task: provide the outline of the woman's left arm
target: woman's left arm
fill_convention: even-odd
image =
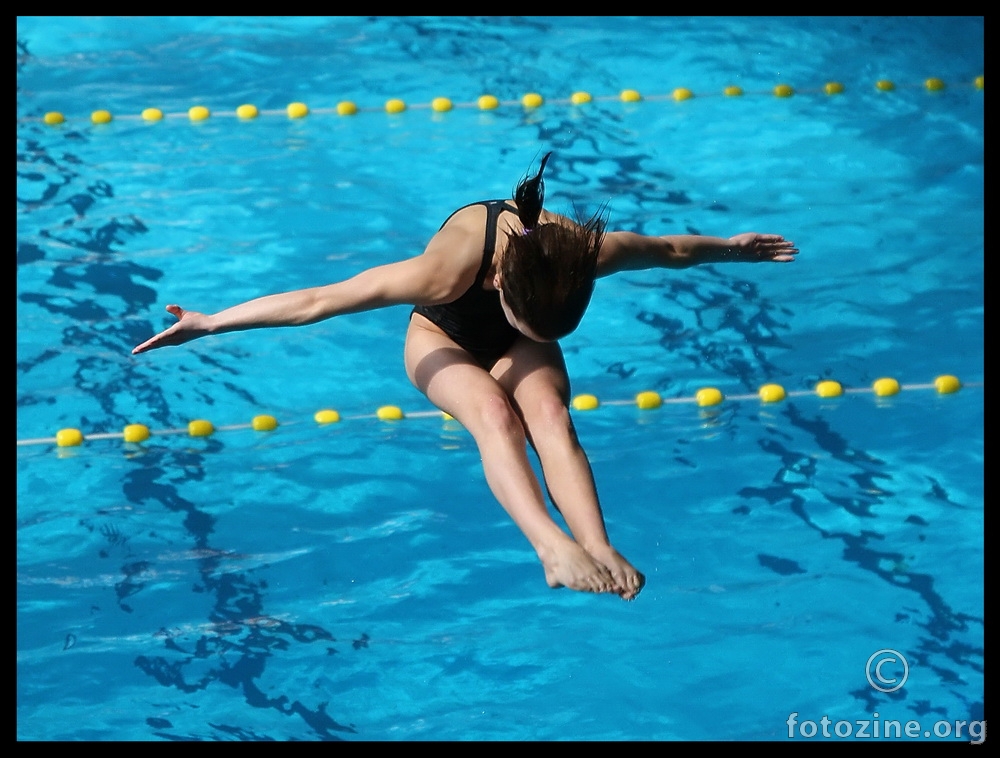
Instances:
[[[701,264],[735,262],[772,262],[785,263],[794,261],[799,251],[795,245],[780,235],[748,232],[725,238],[701,235],[680,235],[650,236],[629,232],[609,232],[605,234],[598,260],[597,276],[601,277],[622,271],[656,268],[685,268]]]

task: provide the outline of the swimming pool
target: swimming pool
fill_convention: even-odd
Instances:
[[[984,721],[983,254],[983,18],[529,17],[18,17],[17,737],[21,740],[832,740],[917,722],[917,738],[970,739],[967,723]],[[546,204],[560,212],[608,203],[612,226],[650,233],[776,231],[803,250],[796,264],[635,273],[601,281],[582,326],[563,343],[574,391],[600,400],[573,417],[592,462],[613,541],[648,577],[636,603],[547,589],[530,547],[488,493],[473,441],[408,384],[400,361],[407,308],[351,316],[303,329],[233,334],[136,358],[128,350],[167,323],[168,302],[210,312],[255,295],[338,280],[368,266],[417,253],[454,206],[502,195],[550,148]],[[756,394],[765,383],[783,386],[787,398],[766,404]],[[943,374],[959,377],[961,390],[942,394],[933,384]],[[122,441],[128,424],[149,428],[148,441]],[[819,397],[820,380],[840,382],[843,396]],[[694,402],[703,387],[721,391],[720,405]],[[648,390],[665,402],[642,410],[633,398]],[[83,444],[56,444],[59,430],[79,430]],[[210,420],[214,434],[190,436],[191,420]],[[898,394],[876,394],[878,378],[898,380]],[[273,432],[250,428],[258,415],[279,421]],[[337,409],[340,422],[317,424],[318,410]],[[384,406],[402,409],[401,421],[375,417]],[[257,118],[237,118],[239,104],[255,104]],[[290,118],[288,104],[305,103],[308,115]]]

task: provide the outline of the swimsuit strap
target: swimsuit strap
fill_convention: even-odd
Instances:
[[[477,281],[481,281],[492,262],[495,249],[497,234],[497,224],[500,214],[505,210],[516,214],[517,210],[506,201],[494,200],[480,203],[487,208],[487,217],[484,244],[483,260],[477,275]]]

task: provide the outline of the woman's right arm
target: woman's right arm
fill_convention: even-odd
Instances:
[[[461,254],[472,238],[459,228],[447,227],[432,238],[422,255],[368,269],[348,279],[327,285],[262,296],[230,307],[211,315],[188,310],[172,304],[166,307],[178,320],[168,328],[133,348],[134,355],[158,348],[183,344],[203,336],[261,328],[307,325],[341,315],[401,304],[432,304],[450,301],[471,285],[479,260],[473,245],[472,256]],[[477,264],[471,269],[467,261]]]

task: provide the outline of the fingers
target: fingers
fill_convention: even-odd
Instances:
[[[799,252],[797,248],[791,246],[787,246],[770,252],[772,261],[781,262],[791,262],[795,260],[795,257]]]
[[[796,255],[800,252],[794,243],[776,235],[766,235],[769,237],[774,238],[772,242],[765,241],[764,248],[761,253],[772,261],[784,263],[794,261]]]
[[[730,238],[737,246],[739,253],[737,260],[747,261],[752,263],[761,262],[776,262],[785,263],[794,261],[799,251],[794,242],[785,239],[782,235],[751,232],[745,232]]]
[[[166,331],[153,336],[144,342],[133,348],[132,353],[134,355],[146,352],[150,350],[168,343],[164,343],[164,338]]]
[[[132,349],[131,354],[136,355],[144,352],[148,350],[151,344],[156,338],[152,338],[145,342],[138,345]]]
[[[164,334],[167,330],[165,330],[133,348],[130,354],[135,355],[143,353],[158,346],[162,339]],[[166,310],[177,318],[179,323],[185,312],[179,305],[173,304],[166,305]]]

